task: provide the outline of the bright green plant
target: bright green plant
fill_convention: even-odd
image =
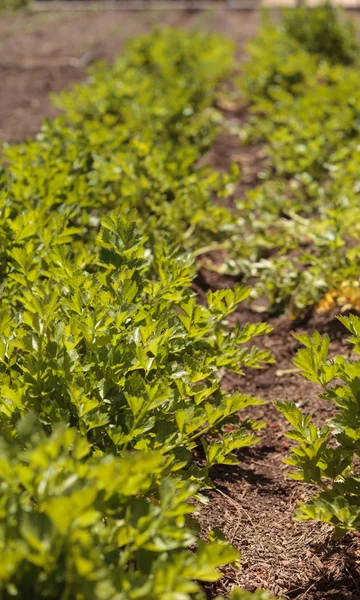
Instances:
[[[261,424],[236,413],[262,401],[240,392],[227,393],[220,384],[227,368],[241,375],[243,366],[257,368],[272,360],[269,353],[251,344],[254,338],[271,330],[266,324],[228,326],[227,318],[251,292],[244,287],[208,293],[206,305],[197,304],[191,285],[195,270],[191,252],[199,255],[207,249],[231,244],[239,225],[238,218],[216,204],[212,196],[230,194],[237,171],[220,176],[196,165],[216,137],[221,119],[212,106],[220,79],[230,71],[232,48],[218,37],[165,29],[136,40],[113,68],[98,67],[88,85],[62,97],[65,116],[45,124],[37,139],[6,150],[7,162],[0,175],[1,318],[0,323],[0,555],[0,596],[6,600],[11,597],[59,600],[105,599],[203,600],[204,594],[198,581],[213,581],[220,577],[217,567],[236,561],[238,554],[223,541],[197,542],[192,499],[204,500],[200,491],[210,485],[209,471],[213,465],[236,463],[236,449],[256,443]],[[231,431],[224,430],[223,424],[231,422]]]
[[[31,235],[37,235],[38,224],[46,217],[54,230],[66,220],[70,226],[79,228],[78,235],[86,242],[96,237],[101,216],[117,206],[126,211],[134,207],[142,221],[138,227],[154,239],[170,236],[172,241],[187,249],[196,250],[197,256],[211,248],[230,246],[239,229],[237,217],[214,201],[214,196],[229,196],[238,177],[237,169],[223,175],[206,168],[197,168],[198,161],[208,149],[220,130],[221,114],[213,108],[217,83],[230,72],[233,52],[231,44],[218,36],[164,29],[132,41],[124,55],[112,66],[99,66],[94,70],[88,83],[62,95],[56,102],[64,111],[64,116],[45,124],[37,139],[8,149],[5,155],[10,164],[2,179],[4,201],[12,219],[19,217],[19,227],[23,227],[23,221],[33,223]]]
[[[322,337],[316,331],[313,336],[299,335],[294,336],[306,346],[299,351],[294,362],[305,378],[321,386],[323,390],[321,397],[333,402],[337,410],[336,416],[330,424],[319,427],[312,423],[311,416],[304,416],[294,403],[276,402],[278,409],[285,415],[293,429],[286,435],[297,443],[286,462],[297,469],[290,477],[317,486],[320,492],[309,501],[301,505],[295,514],[297,518],[303,520],[316,520],[330,523],[334,528],[334,535],[338,537],[349,531],[358,531],[360,527],[360,482],[355,465],[360,453],[360,378],[360,360],[347,359],[341,356],[328,360],[329,336]],[[352,335],[349,340],[354,346],[354,352],[360,354],[360,318],[354,315],[339,318]]]
[[[137,598],[172,599],[205,598],[196,581],[219,579],[218,566],[236,560],[238,554],[223,542],[216,542],[209,545],[197,542],[189,518],[194,509],[186,501],[196,492],[196,486],[168,476],[169,462],[160,453],[128,454],[120,458],[109,455],[105,457],[91,457],[91,448],[83,437],[72,429],[60,427],[49,437],[45,436],[38,421],[30,416],[18,425],[18,440],[2,441],[0,451],[1,508],[0,513],[0,586],[2,599],[10,597],[63,600],[72,598],[83,599],[87,598],[128,600]],[[188,547],[197,544],[197,553],[189,552]]]
[[[239,81],[248,98],[252,100],[256,99],[265,103],[274,87],[278,87],[287,92],[296,93],[310,79],[316,76],[318,61],[292,38],[267,21],[266,21],[255,38],[248,43],[247,48],[250,58],[243,66],[243,75]]]
[[[245,142],[264,141],[268,161],[261,175],[265,181],[236,203],[244,222],[243,245],[234,246],[234,253],[228,262],[228,268],[253,282],[253,296],[266,296],[273,312],[300,313],[322,300],[321,309],[329,303],[326,298],[342,298],[341,290],[346,288],[348,298],[353,297],[352,290],[357,288],[359,276],[359,261],[354,249],[359,239],[358,215],[359,125],[360,89],[357,63],[345,60],[332,60],[324,47],[323,52],[312,50],[309,39],[298,40],[293,30],[299,16],[300,32],[304,28],[311,39],[326,38],[326,31],[321,24],[325,15],[330,14],[328,24],[334,35],[345,40],[348,27],[333,7],[322,6],[314,10],[306,7],[285,14],[281,28],[266,22],[249,46],[250,60],[245,63],[241,85],[250,103],[251,113],[248,126],[239,133]],[[339,41],[334,51],[346,50]]]
[[[3,597],[66,598],[87,598],[90,590],[93,598],[148,598],[173,600],[205,597],[195,580],[213,581],[221,576],[215,568],[236,559],[238,554],[223,542],[199,543],[195,554],[187,549],[196,543],[194,522],[187,517],[194,509],[187,503],[208,481],[208,470],[213,464],[234,462],[233,450],[254,443],[259,425],[247,419],[231,433],[222,433],[221,424],[235,419],[235,412],[260,401],[240,393],[229,394],[220,389],[221,372],[226,367],[241,373],[241,365],[256,367],[270,358],[267,352],[237,345],[269,330],[264,324],[240,327],[231,332],[223,320],[249,292],[242,288],[208,294],[208,308],[197,305],[189,286],[193,270],[186,256],[169,253],[163,245],[153,255],[146,250],[146,238],[137,234],[134,216],[111,213],[103,218],[103,226],[94,248],[84,247],[78,262],[71,258],[71,247],[60,242],[43,254],[33,255],[28,244],[14,249],[2,306],[1,337],[1,429],[4,440],[0,453],[0,479],[2,483],[0,522],[0,549],[6,557],[0,575]],[[192,455],[202,439],[204,450],[203,464],[196,464]]]
[[[305,4],[294,9],[285,12],[283,25],[286,33],[297,41],[307,52],[319,55],[332,62],[332,63],[351,64],[357,59],[359,51],[354,23],[350,20],[345,18],[338,9],[329,0],[311,9]]]
[[[198,488],[192,483],[183,481],[178,477],[169,477],[169,461],[158,452],[124,454],[121,458],[108,455],[104,457],[94,456],[86,439],[73,429],[62,426],[56,428],[50,437],[46,436],[38,420],[30,414],[18,424],[16,438],[3,435],[0,445],[0,473],[1,495],[0,522],[0,596],[6,600],[15,597],[57,600],[94,598],[98,600],[129,600],[133,599],[176,600],[205,600],[200,581],[216,581],[220,577],[218,567],[237,560],[237,553],[221,540],[207,544],[197,541],[191,514],[195,510],[188,502]],[[234,590],[230,599],[272,600],[266,593],[250,593]]]
[[[221,371],[226,368],[241,373],[242,366],[258,367],[272,359],[267,351],[241,346],[256,336],[268,332],[270,328],[262,323],[229,329],[223,321],[250,292],[242,287],[208,294],[208,308],[198,305],[190,288],[192,270],[188,260],[182,256],[173,255],[163,246],[156,248],[154,256],[145,250],[146,239],[137,234],[133,217],[117,211],[103,218],[103,226],[95,245],[87,257],[84,249],[81,259],[91,268],[91,273],[70,260],[71,249],[66,246],[57,246],[46,254],[31,255],[29,246],[14,249],[2,308],[1,347],[2,372],[0,376],[2,393],[0,412],[5,423],[14,426],[18,418],[27,411],[35,411],[49,431],[57,421],[65,421],[79,429],[98,450],[120,452],[126,449],[161,449],[162,453],[178,451],[181,463],[188,458],[198,439],[211,430],[215,430],[235,412],[259,401],[240,393],[231,396],[220,389]],[[251,422],[247,420],[246,427],[208,444],[204,441],[208,465],[232,460],[227,456],[233,449],[255,442]]]

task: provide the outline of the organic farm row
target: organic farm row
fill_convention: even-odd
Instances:
[[[309,309],[358,308],[360,300],[358,247],[360,114],[359,51],[353,29],[329,5],[309,11],[305,7],[285,14],[281,28],[266,21],[249,49],[250,57],[237,84],[250,106],[251,117],[238,133],[242,143],[262,143],[267,157],[261,175],[263,182],[237,201],[234,210],[226,208],[241,176],[235,165],[225,174],[200,165],[225,123],[215,107],[219,86],[235,69],[232,44],[214,35],[165,29],[134,39],[114,66],[97,66],[87,83],[55,98],[63,116],[45,123],[38,137],[7,149],[0,177],[0,286],[0,424],[0,597],[43,600],[198,600],[206,598],[201,583],[219,579],[219,567],[238,561],[238,554],[215,529],[206,541],[200,541],[193,513],[205,500],[213,465],[238,463],[237,450],[257,443],[263,423],[249,418],[247,409],[263,402],[240,391],[228,393],[220,383],[227,370],[241,375],[244,368],[257,369],[274,361],[270,353],[254,342],[272,329],[262,322],[230,327],[228,319],[241,301],[260,296],[272,312],[297,314]],[[336,535],[360,528],[360,482],[352,465],[360,450],[360,362],[341,357],[327,360],[329,340],[316,334],[296,336],[305,346],[294,361],[306,378],[320,384],[339,410],[334,425],[318,428],[291,403],[276,403],[293,427],[290,437],[296,442],[290,460],[298,478],[320,488],[320,495],[299,508],[298,517],[332,523]],[[198,303],[192,284],[199,264],[238,277],[243,285],[206,294],[206,302]],[[360,352],[360,319],[342,316],[355,350]],[[267,592],[232,591],[231,600],[271,600]],[[217,249],[217,263],[209,265]]]
[[[232,46],[217,37],[166,30],[136,39],[113,68],[98,68],[87,86],[80,87],[60,99],[65,116],[44,125],[38,139],[9,149],[1,176],[1,317],[0,330],[1,442],[0,577],[1,597],[65,600],[97,599],[105,600],[205,598],[198,582],[218,579],[218,567],[236,561],[239,554],[214,533],[206,544],[197,540],[191,497],[201,501],[201,489],[209,485],[208,472],[212,465],[237,461],[233,451],[256,442],[261,424],[247,419],[232,432],[223,429],[224,423],[238,423],[237,412],[260,401],[240,393],[228,394],[219,386],[224,368],[240,372],[243,365],[256,368],[271,360],[269,353],[248,342],[270,330],[263,323],[229,329],[225,319],[248,294],[245,288],[208,293],[207,306],[197,305],[191,285],[195,270],[189,250],[197,250],[227,236],[233,217],[210,200],[213,193],[225,194],[230,178],[194,168],[219,131],[220,116],[211,106],[219,80],[230,73]],[[254,596],[234,590],[232,600]]]
[[[249,55],[240,84],[250,105],[251,115],[247,127],[239,133],[246,142],[265,142],[268,159],[261,174],[263,183],[238,202],[238,208],[247,225],[247,236],[242,240],[247,253],[241,253],[235,271],[256,278],[257,295],[267,295],[272,312],[298,314],[317,304],[320,311],[338,307],[359,309],[360,303],[358,239],[360,232],[359,226],[360,104],[359,50],[353,25],[341,16],[328,4],[312,10],[304,7],[285,13],[281,28],[274,26],[266,19],[257,37],[249,45]]]
[[[245,134],[247,140],[264,140],[269,160],[264,183],[252,191],[239,205],[246,214],[254,253],[253,274],[260,274],[258,285],[261,293],[268,293],[273,308],[297,314],[316,304],[316,311],[360,310],[359,212],[360,134],[359,124],[360,108],[360,51],[353,26],[328,3],[313,10],[304,7],[285,13],[282,26],[278,29],[266,20],[258,36],[249,46],[250,60],[246,65],[243,81],[253,114]],[[293,427],[288,436],[297,443],[287,463],[297,468],[292,477],[319,487],[320,494],[297,510],[297,518],[323,521],[333,524],[335,537],[360,528],[360,480],[354,462],[360,451],[360,361],[339,356],[328,360],[330,338],[314,335],[295,335],[296,339],[306,347],[299,351],[294,363],[304,377],[323,387],[322,397],[334,403],[338,413],[331,424],[316,427],[309,416],[303,416],[294,403],[275,403]],[[352,314],[338,317],[350,333],[355,353],[360,353],[360,318]]]

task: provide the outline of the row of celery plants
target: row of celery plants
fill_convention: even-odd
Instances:
[[[200,582],[219,579],[218,567],[238,561],[238,553],[221,540],[198,541],[193,499],[206,501],[200,491],[210,485],[209,470],[215,464],[233,464],[236,449],[256,443],[261,424],[246,417],[239,421],[237,412],[261,401],[246,394],[225,392],[220,382],[226,368],[241,374],[243,366],[257,368],[272,360],[269,353],[248,342],[270,330],[266,324],[228,326],[227,317],[250,292],[243,287],[208,294],[206,306],[197,304],[191,286],[195,270],[189,251],[229,242],[237,226],[236,218],[213,202],[214,193],[221,197],[231,192],[234,173],[224,176],[196,166],[214,140],[222,120],[213,106],[217,85],[232,69],[231,44],[215,36],[166,29],[135,39],[113,67],[97,67],[88,83],[57,99],[65,114],[45,124],[37,138],[8,149],[0,178],[1,315],[0,324],[0,597],[43,600],[184,600],[205,598]],[[266,599],[268,594],[233,590],[232,599]],[[236,425],[229,431],[222,426],[230,421]]]
[[[263,184],[253,190],[237,206],[246,213],[248,238],[253,244],[251,275],[258,275],[258,293],[268,293],[274,309],[300,312],[317,302],[319,310],[360,308],[360,291],[358,246],[359,240],[360,92],[359,75],[359,49],[353,24],[328,2],[313,9],[304,6],[284,13],[281,27],[276,27],[266,18],[258,37],[249,45],[250,59],[245,66],[241,84],[246,90],[252,113],[248,127],[241,134],[249,143],[263,141],[268,158]],[[335,415],[329,422],[315,425],[310,415],[304,415],[295,403],[279,401],[275,404],[292,426],[287,436],[294,442],[290,458],[285,461],[296,470],[290,475],[296,480],[311,484],[315,490],[310,500],[299,504],[295,518],[302,520],[315,520],[332,525],[335,537],[360,529],[360,480],[358,470],[360,451],[360,362],[355,355],[360,353],[360,318],[352,314],[338,317],[351,335],[348,341],[354,346],[352,356],[329,357],[330,338],[316,332],[310,336],[302,334],[294,336],[303,345],[294,361],[302,376],[322,387],[321,397],[333,403]]]
[[[245,223],[243,241],[244,249],[236,247],[230,265],[235,273],[255,279],[254,294],[268,297],[272,311],[279,312],[300,313],[315,305],[323,312],[337,306],[360,308],[359,264],[357,246],[359,239],[359,190],[360,140],[359,117],[360,112],[359,47],[354,26],[339,10],[328,3],[314,8],[302,7],[285,11],[280,25],[274,25],[267,14],[258,35],[249,44],[249,59],[243,66],[243,74],[240,81],[241,92],[250,104],[250,122],[238,132],[244,143],[263,142],[266,158],[261,174],[262,182],[236,204]]]

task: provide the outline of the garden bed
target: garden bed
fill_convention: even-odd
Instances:
[[[311,412],[319,424],[333,416],[328,402],[319,399],[317,386],[301,378],[294,370],[292,359],[299,345],[291,333],[311,333],[316,329],[331,336],[331,355],[349,355],[352,349],[344,340],[344,328],[330,315],[322,316],[311,310],[303,318],[294,319],[256,312],[245,305],[231,316],[230,321],[242,323],[268,321],[274,328],[274,332],[262,338],[261,346],[272,351],[277,364],[265,366],[262,371],[246,370],[245,377],[226,375],[223,381],[227,390],[248,393],[262,398],[268,402],[266,406],[249,408],[248,415],[268,422],[258,446],[239,451],[239,467],[221,465],[213,468],[214,490],[207,492],[210,501],[199,516],[203,536],[216,525],[224,532],[231,543],[242,552],[242,570],[226,567],[221,581],[207,587],[210,599],[220,592],[226,596],[235,584],[250,590],[262,587],[287,600],[357,600],[360,596],[360,544],[357,534],[349,534],[339,543],[330,542],[330,526],[310,523],[293,523],[292,514],[298,500],[304,500],[308,494],[308,486],[287,479],[288,468],[281,461],[289,454],[289,443],[283,436],[289,427],[271,403],[277,399],[294,401],[306,412]],[[57,114],[50,104],[49,95],[84,80],[86,66],[98,59],[111,60],[121,52],[126,39],[147,30],[156,22],[186,27],[199,23],[201,28],[225,32],[237,43],[238,56],[243,55],[245,42],[255,33],[259,18],[257,13],[231,13],[220,11],[207,14],[172,13],[116,14],[107,13],[53,16],[21,15],[2,17],[0,21],[0,73],[5,84],[2,88],[0,104],[0,139],[11,142],[35,135],[44,117],[52,117]],[[262,143],[247,149],[233,136],[223,132],[205,159],[217,170],[225,170],[233,160],[241,166],[244,177],[232,196],[237,197],[257,185],[264,160]],[[205,291],[233,287],[237,277],[223,277],[202,267],[193,285],[202,301]],[[228,106],[223,112],[225,118],[240,125],[249,119],[246,109],[237,110]],[[218,257],[213,253],[210,257],[215,264]],[[231,198],[224,201],[226,206],[231,206]]]

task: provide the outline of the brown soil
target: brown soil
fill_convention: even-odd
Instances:
[[[293,523],[292,514],[297,502],[306,498],[312,490],[287,478],[288,469],[282,462],[289,450],[289,443],[284,436],[287,426],[271,402],[277,398],[295,401],[305,411],[311,412],[320,424],[332,417],[331,407],[317,396],[319,390],[296,373],[291,362],[298,346],[291,333],[317,330],[330,333],[332,340],[331,351],[335,354],[348,354],[350,349],[345,340],[342,327],[333,315],[322,317],[312,314],[302,321],[290,321],[283,317],[276,319],[250,311],[245,305],[232,318],[241,322],[267,320],[275,327],[274,332],[261,340],[261,344],[271,349],[277,363],[260,371],[247,372],[244,377],[227,375],[223,383],[229,389],[239,389],[267,400],[266,406],[253,409],[249,416],[265,421],[267,426],[258,445],[239,454],[239,467],[215,469],[213,473],[215,489],[209,492],[210,503],[199,514],[202,535],[217,525],[241,552],[242,570],[226,568],[223,579],[207,589],[210,598],[221,592],[226,598],[235,584],[250,590],[262,587],[285,599],[310,600],[360,600],[360,542],[357,536],[349,535],[340,542],[332,543],[328,526],[311,523]],[[202,27],[231,34],[241,54],[245,42],[255,31],[259,18],[255,12],[237,13],[218,11],[198,14],[182,12],[106,13],[25,14],[0,18],[0,74],[2,83],[0,101],[0,140],[18,141],[37,132],[43,118],[55,115],[48,95],[85,78],[85,65],[96,58],[111,60],[122,51],[124,43],[129,37],[147,30],[155,23]],[[236,137],[223,133],[206,160],[217,168],[226,168],[233,159],[241,165],[243,176],[237,195],[242,194],[257,183],[257,178],[266,158],[261,147],[242,149]],[[205,290],[234,285],[234,279],[220,277],[202,268],[194,286],[203,297]],[[237,111],[228,106],[224,113],[226,117],[240,124],[246,119],[246,108]]]
[[[271,402],[278,399],[295,401],[303,411],[313,414],[316,422],[323,424],[333,416],[332,407],[324,400],[319,399],[317,386],[303,379],[295,372],[291,360],[299,345],[291,333],[310,332],[317,328],[320,332],[330,332],[332,338],[331,353],[349,355],[350,348],[345,341],[341,327],[336,320],[314,317],[305,324],[287,321],[283,318],[275,320],[268,319],[275,327],[274,332],[263,340],[262,344],[273,351],[277,363],[255,373],[248,371],[244,378],[227,375],[225,382],[227,389],[240,389],[264,399],[269,404],[252,410],[248,416],[267,422],[260,444],[239,454],[239,468],[216,468],[213,474],[216,490],[209,492],[210,502],[200,513],[200,520],[204,536],[213,527],[218,526],[241,552],[242,570],[228,569],[223,579],[209,590],[209,598],[214,597],[215,592],[227,594],[235,584],[248,589],[264,588],[283,598],[302,600],[358,600],[360,596],[360,574],[359,570],[360,546],[358,537],[349,535],[340,543],[331,542],[331,530],[325,525],[293,521],[292,515],[298,501],[304,501],[312,492],[309,488],[288,478],[289,468],[281,462],[289,452],[290,444],[284,436],[288,426]],[[247,321],[251,315],[240,312],[237,316],[240,321]]]

